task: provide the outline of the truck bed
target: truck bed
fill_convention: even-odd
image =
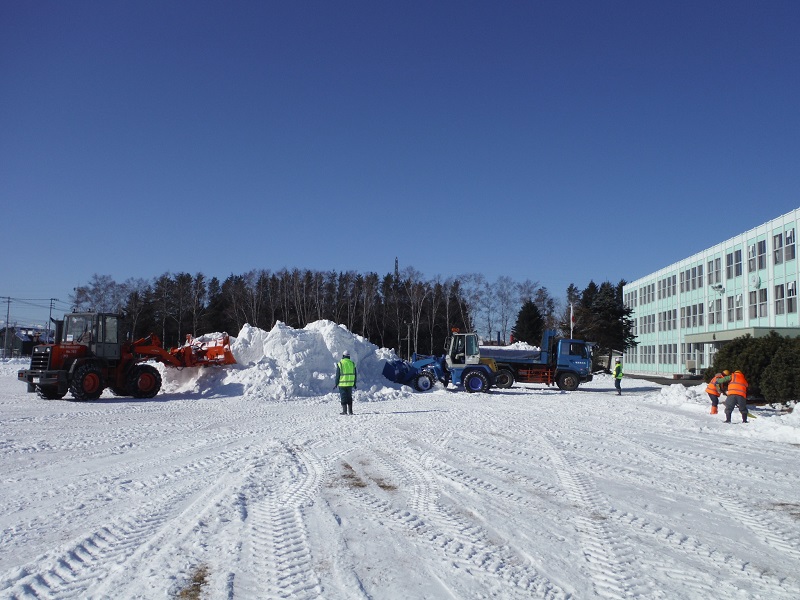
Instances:
[[[483,357],[492,358],[499,362],[515,363],[541,363],[543,360],[543,353],[539,350],[515,349],[510,349],[494,346],[480,346],[480,355]]]

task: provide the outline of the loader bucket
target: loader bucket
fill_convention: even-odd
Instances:
[[[236,364],[236,361],[231,351],[228,333],[224,333],[219,336],[213,337],[202,336],[196,339],[187,334],[187,340],[184,346],[170,351],[172,355],[181,359],[185,366],[218,366]]]
[[[390,361],[385,364],[382,372],[384,377],[390,381],[402,384],[406,383],[410,377],[411,368],[405,361],[399,360],[393,360],[395,361]]]

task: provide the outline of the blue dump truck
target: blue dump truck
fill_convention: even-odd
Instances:
[[[511,388],[515,382],[526,383],[539,383],[549,385],[557,385],[561,390],[574,391],[581,384],[592,380],[592,367],[591,344],[582,340],[559,338],[556,331],[551,329],[544,332],[540,350],[513,349],[497,346],[480,346],[480,357],[494,359],[496,365],[495,386],[499,388]]]
[[[490,387],[511,388],[515,382],[555,384],[562,390],[576,390],[581,382],[591,381],[591,345],[581,340],[557,338],[555,330],[548,330],[544,333],[541,350],[521,350],[498,347],[479,346],[477,333],[454,332],[447,340],[445,346],[446,354],[442,356],[427,356],[413,355],[411,362],[399,360],[389,362],[384,366],[383,375],[391,381],[412,386],[419,391],[428,391],[438,381],[447,386],[448,382],[469,392],[486,392]]]

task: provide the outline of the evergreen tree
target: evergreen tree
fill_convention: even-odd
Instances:
[[[523,304],[518,314],[516,323],[512,329],[512,333],[515,341],[525,342],[532,345],[538,345],[541,341],[542,335],[544,330],[545,322],[537,306],[532,300],[528,299]]]

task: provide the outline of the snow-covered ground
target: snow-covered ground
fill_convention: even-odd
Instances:
[[[615,396],[611,379],[604,375],[573,393],[529,385],[477,395],[440,388],[423,395],[383,381],[380,375],[381,362],[393,355],[331,323],[319,322],[297,331],[280,324],[270,332],[245,327],[232,346],[240,364],[227,369],[165,371],[165,389],[153,400],[139,401],[105,395],[96,402],[43,401],[15,380],[19,362],[0,363],[2,487],[0,493],[0,598],[172,598],[195,577],[206,598],[313,598],[346,599],[533,598],[796,599],[800,597],[800,413],[781,414],[776,407],[754,408],[751,423],[724,425],[722,415],[710,416],[703,387],[662,386],[625,378],[622,397]],[[361,373],[353,416],[340,416],[337,396],[331,392],[334,360],[346,349],[354,354]]]

